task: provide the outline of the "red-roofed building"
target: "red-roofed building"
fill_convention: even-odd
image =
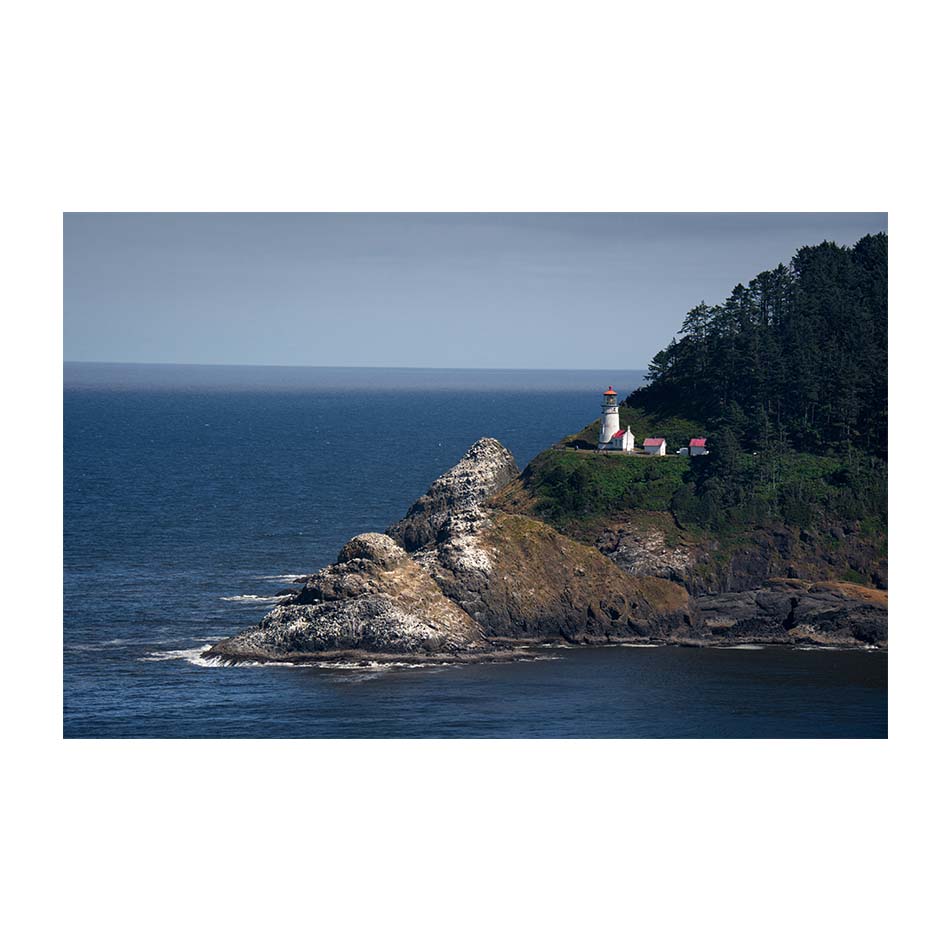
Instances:
[[[689,456],[699,456],[709,454],[706,448],[706,437],[692,438],[689,443]]]
[[[646,452],[651,455],[666,455],[666,442],[665,438],[648,438],[643,441],[643,447]]]
[[[609,451],[621,451],[631,453],[634,451],[635,443],[635,438],[628,425],[627,430],[618,429],[611,437],[603,448]]]

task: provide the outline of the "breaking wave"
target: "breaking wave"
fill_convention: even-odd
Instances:
[[[154,651],[140,658],[143,662],[157,662],[173,660],[183,660],[197,666],[208,667],[214,667],[226,665],[218,658],[205,658],[200,655],[212,647],[210,643],[206,643],[199,647],[162,651]]]

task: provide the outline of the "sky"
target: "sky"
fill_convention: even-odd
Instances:
[[[605,214],[65,214],[64,218],[64,359],[74,361],[319,366],[577,369],[643,367],[673,337],[688,310],[701,301],[720,303],[737,284],[792,258],[798,247],[827,239],[847,244],[888,227],[885,213]]]

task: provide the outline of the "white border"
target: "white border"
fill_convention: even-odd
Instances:
[[[939,747],[946,645],[928,595],[942,587],[942,421],[943,250],[945,191],[940,161],[942,33],[917,4],[803,2],[792,8],[746,3],[650,5],[610,3],[190,4],[40,3],[8,10],[0,62],[9,96],[3,229],[7,515],[9,521],[6,716],[9,928],[15,945],[134,946],[584,946],[926,946],[939,931],[927,843],[943,823]],[[892,473],[894,614],[891,740],[879,742],[62,742],[60,736],[61,502],[61,322],[60,214],[64,210],[819,210],[890,210],[893,229],[891,383],[899,447]]]

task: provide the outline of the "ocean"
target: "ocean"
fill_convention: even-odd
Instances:
[[[782,648],[686,649],[667,647],[544,650],[531,662],[463,666],[211,666],[199,658],[206,645],[257,622],[293,578],[334,561],[341,546],[356,533],[385,529],[480,436],[495,436],[525,465],[537,453],[595,418],[606,385],[627,393],[643,379],[637,371],[517,371],[161,366],[67,363],[64,367],[64,737],[885,737],[887,733],[887,653]]]

